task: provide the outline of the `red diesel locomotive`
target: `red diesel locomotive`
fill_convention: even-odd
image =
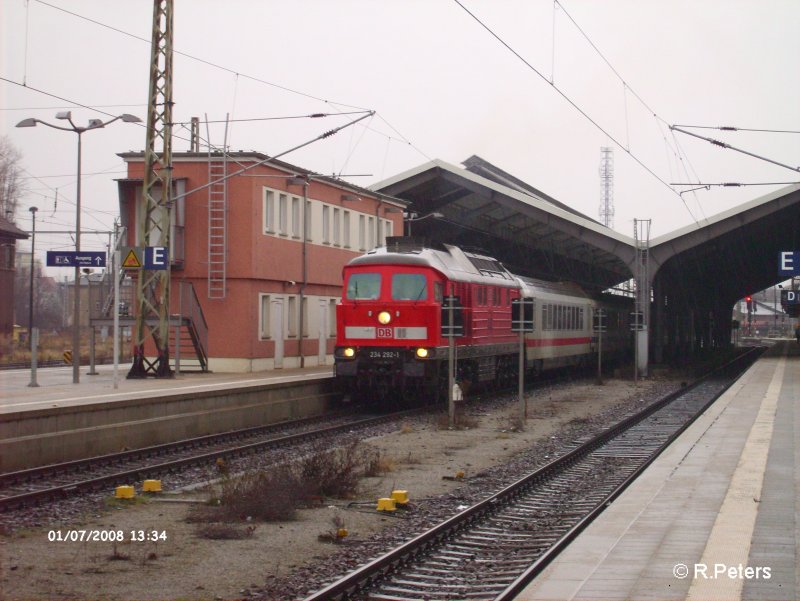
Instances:
[[[597,351],[592,332],[592,315],[601,306],[574,284],[546,282],[512,275],[495,259],[445,244],[440,248],[425,247],[406,238],[392,238],[383,246],[355,259],[344,268],[344,288],[341,302],[337,307],[337,341],[335,351],[335,375],[345,393],[373,401],[436,394],[446,398],[447,383],[448,337],[442,335],[443,316],[442,305],[447,297],[456,296],[462,309],[463,335],[456,337],[457,379],[465,389],[475,384],[509,385],[516,381],[519,357],[519,334],[511,329],[511,301],[521,297],[534,299],[534,331],[525,335],[525,365],[529,373],[588,362]],[[623,310],[606,305],[603,356],[610,359],[631,343],[621,327]]]

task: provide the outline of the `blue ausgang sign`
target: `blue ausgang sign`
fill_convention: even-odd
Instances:
[[[779,256],[779,274],[782,275],[789,276],[800,275],[800,251],[782,251]]]
[[[53,267],[106,267],[106,253],[94,251],[47,251],[46,265]]]

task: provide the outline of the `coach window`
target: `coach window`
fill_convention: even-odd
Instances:
[[[381,277],[379,273],[356,273],[349,276],[346,294],[348,299],[355,300],[374,300],[378,299],[380,295]]]
[[[394,274],[392,277],[392,300],[427,300],[427,283],[424,274]]]

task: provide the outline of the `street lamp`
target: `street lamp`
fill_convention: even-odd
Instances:
[[[130,123],[141,122],[139,118],[130,114],[123,114],[104,122],[99,119],[90,119],[87,126],[79,127],[72,121],[71,110],[56,113],[56,119],[69,121],[70,127],[57,126],[35,118],[23,119],[15,127],[33,127],[40,124],[59,130],[74,132],[78,135],[77,158],[76,229],[76,253],[80,253],[81,221],[81,136],[85,131],[102,128],[115,121],[120,120]],[[73,321],[73,383],[79,383],[80,379],[79,369],[80,357],[80,275],[79,266],[76,259],[74,275],[75,285]]]
[[[35,218],[38,208],[34,206],[28,208],[32,215],[31,261],[30,266],[29,312],[28,328],[31,357],[31,380],[28,387],[38,387],[36,373],[38,342],[38,336],[34,336],[34,330],[33,323],[34,311],[33,307],[34,299],[34,276],[35,228]]]

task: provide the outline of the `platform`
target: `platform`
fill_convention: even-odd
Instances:
[[[517,597],[517,601],[550,600],[674,600],[792,600],[800,598],[800,570],[798,560],[800,537],[800,368],[800,347],[794,342],[782,342],[769,349],[727,392],[673,443],[662,455]]]
[[[125,379],[130,365],[126,364],[119,367],[116,389],[114,385],[113,365],[96,365],[96,375],[88,375],[89,366],[82,366],[79,384],[72,383],[72,366],[41,368],[37,370],[37,387],[29,387],[31,380],[31,369],[0,370],[0,415],[10,413],[50,407],[62,407],[184,392],[196,392],[242,386],[284,382],[295,382],[313,378],[332,377],[333,365],[313,367],[301,369],[286,369],[252,373],[203,373],[183,372],[172,379]]]
[[[332,366],[241,374],[183,373],[171,379],[133,379],[117,378],[116,385],[112,366],[100,366],[96,375],[88,375],[83,367],[80,383],[72,384],[72,367],[40,369],[37,374],[38,387],[30,387],[30,370],[0,371],[0,472],[7,472],[116,452],[123,449],[136,449],[204,435],[252,427],[321,414],[338,399],[332,376]]]

